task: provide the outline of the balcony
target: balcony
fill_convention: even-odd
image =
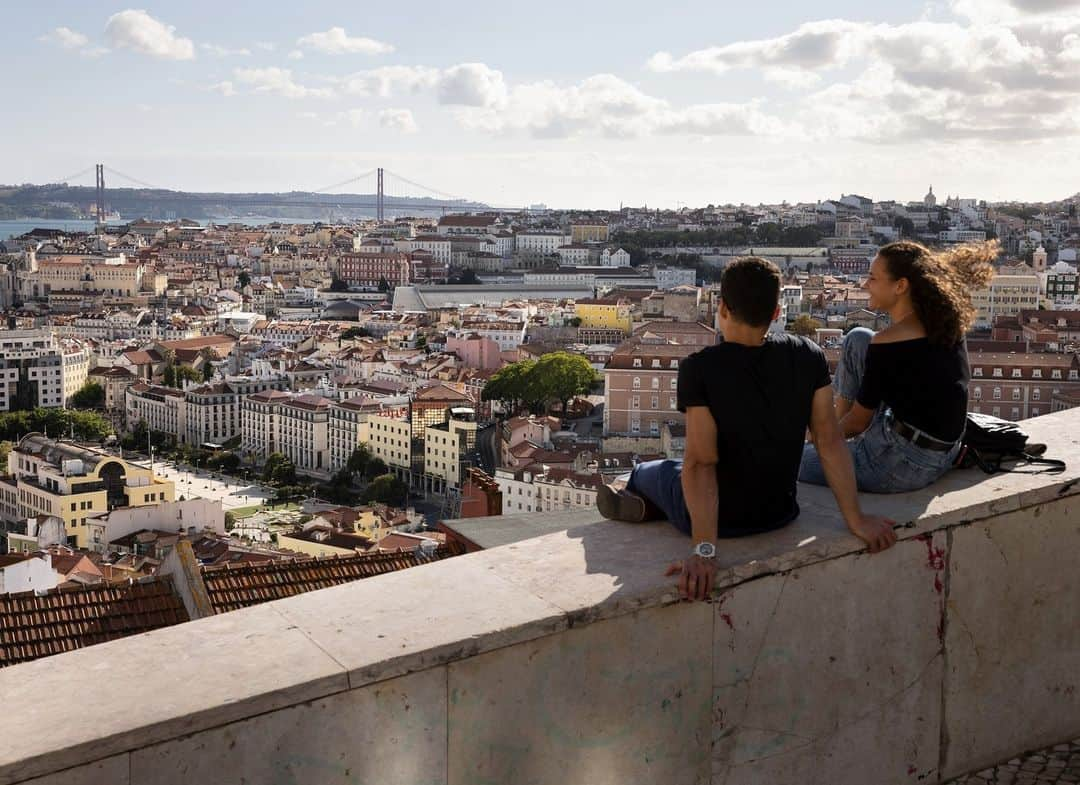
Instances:
[[[515,527],[547,533],[482,551],[0,670],[6,712],[0,723],[0,784],[177,783],[651,783],[674,784],[936,783],[1080,736],[1080,570],[1080,409],[1026,421],[1024,428],[1070,466],[1063,475],[952,473],[932,489],[906,495],[865,498],[866,508],[888,513],[900,523],[901,542],[887,553],[870,556],[844,529],[827,489],[802,487],[800,519],[780,532],[722,542],[717,598],[710,604],[678,602],[664,567],[686,553],[686,541],[664,524],[631,525],[599,521],[593,511],[491,518],[492,533],[504,542]]]

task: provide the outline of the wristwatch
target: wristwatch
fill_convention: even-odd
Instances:
[[[702,558],[709,559],[713,559],[716,555],[716,547],[712,542],[702,541],[695,546],[693,550],[693,554]]]

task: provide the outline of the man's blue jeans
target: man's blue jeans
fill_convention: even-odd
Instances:
[[[646,498],[661,510],[670,523],[679,531],[688,536],[692,533],[691,519],[685,500],[681,481],[683,462],[679,460],[662,459],[637,464],[629,476],[627,483],[627,489]],[[766,529],[758,528],[742,528],[726,526],[717,530],[717,537],[722,538],[746,536],[760,533]],[[777,528],[791,522],[789,518],[775,524],[772,528]]]

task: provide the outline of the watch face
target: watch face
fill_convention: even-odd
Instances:
[[[712,543],[706,542],[702,542],[697,545],[694,550],[695,554],[704,558],[712,558],[715,554],[715,547]]]

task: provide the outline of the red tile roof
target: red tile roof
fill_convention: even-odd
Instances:
[[[444,545],[427,558],[411,553],[384,553],[317,559],[303,559],[236,566],[226,565],[203,568],[202,577],[215,613],[221,613],[288,597],[418,565],[451,556]]]
[[[27,661],[188,621],[188,615],[168,578],[157,578],[132,583],[103,587],[64,587],[39,596],[32,592],[0,595],[0,667]]]

